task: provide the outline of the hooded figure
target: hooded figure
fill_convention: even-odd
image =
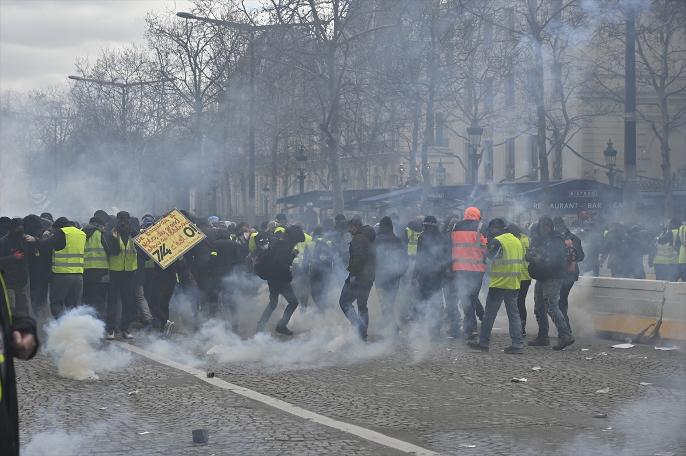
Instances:
[[[291,285],[292,278],[291,266],[297,254],[295,247],[298,243],[304,242],[305,238],[303,231],[299,226],[295,225],[286,228],[284,235],[271,240],[268,248],[264,255],[265,266],[268,270],[267,280],[269,291],[269,302],[260,319],[257,326],[257,332],[263,331],[276,307],[278,302],[279,295],[283,296],[288,304],[281,319],[277,324],[276,331],[281,334],[289,336],[293,334],[287,327],[288,322],[299,304]]]
[[[51,275],[52,257],[52,252],[57,246],[56,250],[63,248],[64,238],[64,233],[60,230],[56,230],[60,232],[55,234],[60,238],[55,240],[55,236],[50,236],[44,237],[44,234],[49,233],[45,229],[43,220],[35,214],[31,214],[24,218],[24,228],[25,232],[28,236],[34,251],[28,257],[29,279],[31,306],[37,316],[47,311],[47,301],[49,284]]]
[[[449,237],[440,231],[437,220],[434,216],[425,216],[423,223],[423,230],[418,240],[417,251],[413,273],[413,279],[417,284],[419,303],[420,308],[415,307],[412,312],[414,318],[421,317],[427,320],[432,327],[432,336],[438,336],[442,322],[442,303],[440,299],[440,293],[451,263],[451,247]],[[417,315],[420,311],[422,315]]]
[[[25,239],[24,226],[22,218],[13,218],[10,222],[9,231],[7,235],[0,240],[0,269],[3,270],[7,286],[10,305],[17,312],[27,315],[31,315],[31,306],[29,298],[29,274],[28,259],[33,253],[33,248]]]
[[[375,240],[376,252],[376,288],[383,314],[387,322],[395,326],[396,330],[394,306],[399,287],[400,281],[407,270],[408,266],[408,257],[406,249],[402,242],[394,233],[392,220],[386,216],[380,220],[378,233]]]
[[[339,305],[346,316],[356,329],[362,340],[366,341],[369,321],[367,304],[368,298],[376,275],[376,256],[374,243],[376,235],[372,227],[364,224],[359,216],[354,216],[349,223],[349,231],[352,236],[349,248],[348,277],[345,282],[339,298]],[[353,302],[357,302],[357,312],[353,306]]]
[[[561,350],[574,342],[570,329],[559,306],[560,292],[567,265],[567,252],[561,235],[555,231],[553,221],[548,217],[541,217],[538,222],[537,231],[531,241],[530,247],[526,254],[526,259],[529,263],[528,271],[532,278],[536,280],[534,297],[535,301],[535,314],[539,329],[537,338],[527,344],[533,346],[546,346],[550,344],[548,333],[548,316],[549,314],[558,330],[559,339],[558,344],[552,347],[556,350]]]
[[[581,240],[568,229],[562,217],[556,216],[553,220],[554,228],[561,235],[565,245],[567,257],[566,268],[563,278],[560,294],[560,299],[559,306],[571,331],[571,327],[568,315],[568,301],[569,295],[574,284],[579,278],[579,268],[578,263],[584,260],[584,253]]]
[[[452,267],[459,303],[464,313],[464,335],[467,339],[476,340],[477,318],[482,319],[484,310],[479,298],[479,294],[486,269],[486,255],[487,239],[481,232],[482,223],[480,210],[476,207],[467,207],[464,212],[463,220],[455,224],[451,233],[452,253]],[[459,333],[459,320],[451,317],[451,332],[454,332],[453,337]],[[456,307],[453,312],[459,312],[456,301],[455,305],[450,302],[449,311],[452,306]]]

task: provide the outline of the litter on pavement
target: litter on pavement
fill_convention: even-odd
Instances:
[[[592,416],[595,418],[606,418],[608,417],[607,413],[597,413]]]
[[[139,432],[138,435],[146,435],[152,433],[149,431],[142,431],[144,432]]]
[[[678,350],[678,347],[674,346],[665,347],[661,347],[655,346],[655,350],[665,351],[669,351]]]
[[[527,382],[527,379],[525,378],[518,378],[514,377],[516,378],[512,378],[511,382],[516,383],[523,383]]]
[[[612,348],[619,349],[629,349],[634,347],[635,345],[628,343],[624,343],[622,344],[617,344],[612,346]]]
[[[642,386],[649,386],[653,385],[653,383],[645,382],[640,382],[639,385]]]
[[[538,371],[543,369],[539,366],[534,366],[533,368],[532,366],[532,371]]]
[[[608,387],[601,389],[596,391],[596,393],[604,394],[609,393],[610,388]]]
[[[476,445],[470,444],[460,444],[459,446],[463,448],[476,448]]]

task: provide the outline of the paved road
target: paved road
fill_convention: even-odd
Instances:
[[[564,455],[686,455],[686,355],[684,351],[658,352],[651,346],[637,346],[629,350],[610,349],[611,342],[587,338],[561,353],[545,348],[530,348],[521,356],[506,355],[497,348],[508,345],[505,336],[497,333],[490,354],[470,352],[461,342],[447,339],[435,344],[417,363],[413,346],[401,341],[386,354],[359,362],[293,369],[265,367],[258,362],[209,363],[218,378],[288,402],[318,414],[363,427],[444,454],[467,455],[555,454]],[[341,431],[303,419],[208,384],[187,373],[135,355],[132,364],[118,372],[103,373],[98,381],[76,381],[59,378],[51,361],[41,354],[34,362],[18,363],[23,440],[35,454],[81,454],[171,455],[280,454],[402,454],[397,451]],[[210,443],[205,446],[193,446],[190,430],[201,427],[209,429]],[[511,383],[512,377],[527,377],[527,383]],[[50,449],[44,453],[37,451],[42,441]],[[608,418],[593,418],[596,413],[606,413]],[[595,392],[608,387],[608,393]]]

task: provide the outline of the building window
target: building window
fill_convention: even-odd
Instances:
[[[434,145],[440,147],[448,147],[448,139],[445,135],[445,115],[440,112],[435,112],[434,117]]]
[[[377,174],[376,173],[373,177],[373,187],[376,188],[381,188],[382,186],[382,177]]]
[[[528,138],[529,164],[529,180],[533,181],[538,180],[538,158],[537,135],[530,135]]]

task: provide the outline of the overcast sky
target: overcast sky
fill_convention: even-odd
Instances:
[[[49,86],[59,86],[67,84],[67,75],[74,73],[75,58],[89,57],[95,60],[103,47],[115,48],[133,43],[143,43],[145,27],[144,16],[149,11],[171,14],[175,11],[188,10],[191,3],[187,0],[0,0],[0,90],[26,90]]]

